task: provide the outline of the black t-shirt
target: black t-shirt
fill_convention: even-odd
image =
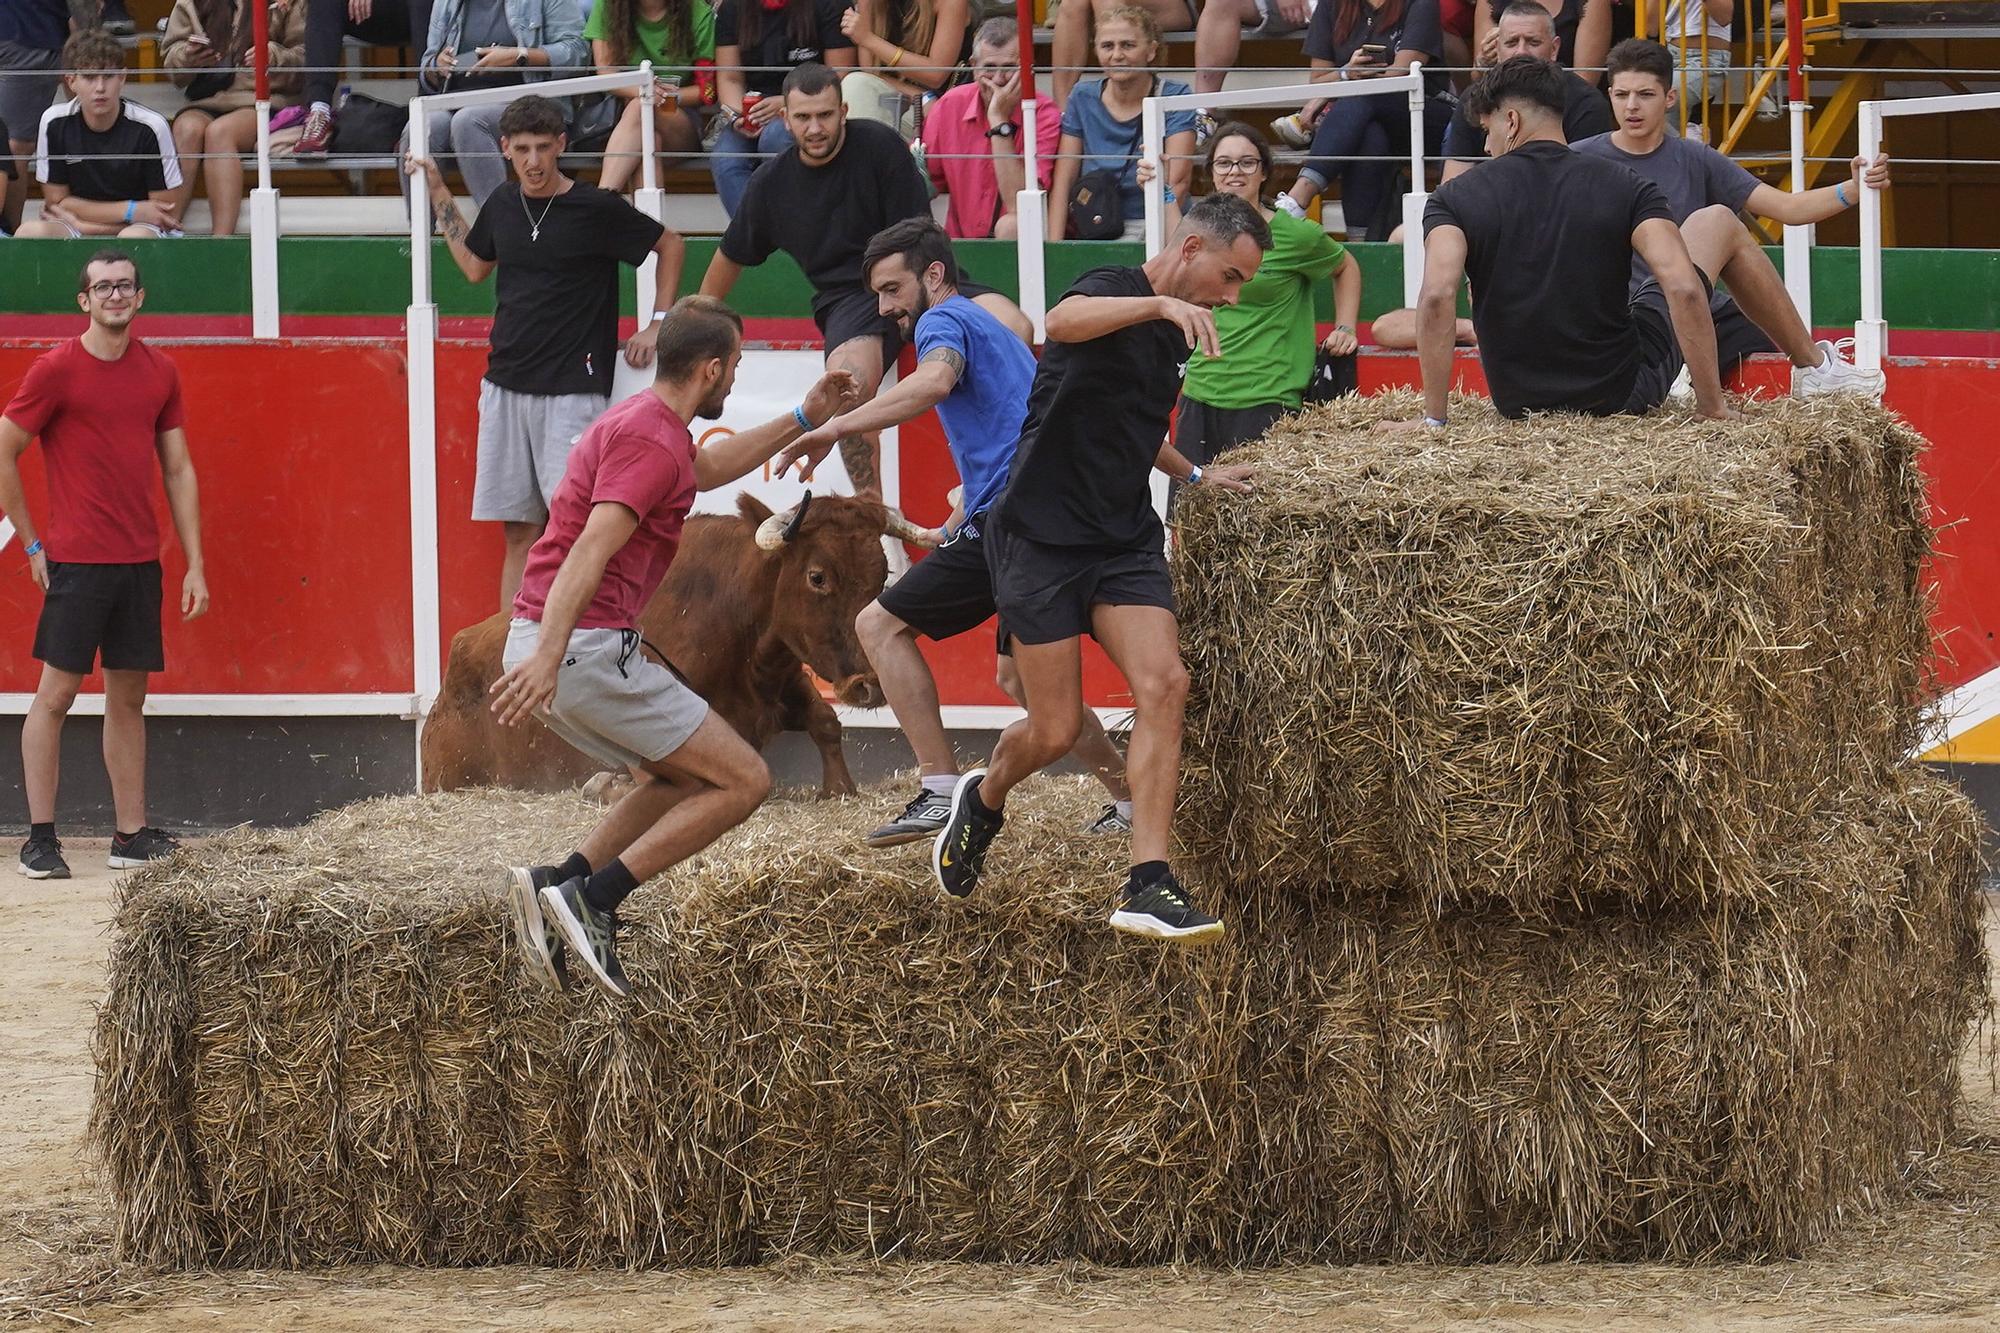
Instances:
[[[1605,416],[1627,404],[1640,358],[1640,345],[1630,312],[1628,289],[1634,232],[1646,219],[1674,220],[1662,191],[1625,167],[1573,151],[1562,143],[1536,140],[1445,183],[1430,199],[1423,218],[1426,236],[1439,225],[1454,225],[1464,233],[1480,357],[1495,405],[1507,417],[1538,410],[1573,410]]]
[[[1565,138],[1572,146],[1587,138],[1613,132],[1615,126],[1606,97],[1600,90],[1575,74],[1565,71],[1565,100],[1563,124]],[[1469,117],[1462,103],[1452,119],[1445,145],[1445,156],[1452,160],[1485,161],[1485,130]]]
[[[95,201],[143,200],[153,192],[180,186],[182,179],[169,121],[154,111],[131,102],[122,102],[118,118],[102,133],[89,128],[75,100],[43,118],[37,143],[37,178],[44,184],[64,185],[79,199]]]
[[[641,265],[663,234],[664,227],[616,195],[579,181],[551,199],[524,199],[518,181],[507,181],[490,196],[467,233],[466,248],[479,258],[496,263],[496,307],[486,379],[521,394],[609,394],[615,367],[621,265]]]
[[[787,11],[760,10],[761,27],[756,42],[745,47],[740,36],[740,0],[722,0],[716,12],[715,37],[716,47],[739,46],[743,66],[773,68],[745,70],[746,89],[768,95],[780,95],[784,78],[791,69],[808,62],[823,62],[827,51],[853,48],[853,42],[841,32],[841,20],[848,0],[814,0],[814,22],[809,41],[800,41],[792,34]]]
[[[830,162],[817,168],[804,165],[795,146],[776,154],[756,171],[719,244],[723,256],[745,267],[759,265],[779,250],[792,256],[816,292],[863,288],[859,260],[869,240],[887,225],[907,218],[931,215],[927,187],[906,145],[893,129],[873,121],[848,119],[842,146]]]
[[[13,158],[10,152],[0,152],[0,175],[12,180],[17,175]],[[0,147],[4,147],[10,138],[5,120],[0,118]]]
[[[1384,22],[1381,11],[1362,3],[1363,14],[1342,39],[1335,40],[1336,22],[1343,5],[1333,0],[1324,0],[1314,7],[1304,41],[1304,54],[1309,58],[1329,61],[1335,68],[1344,68],[1357,50],[1368,44],[1384,45],[1388,49],[1381,66],[1391,64],[1399,51],[1410,50],[1420,52],[1427,71],[1442,61],[1443,37],[1438,0],[1406,0],[1395,19]],[[1445,76],[1426,74],[1426,86],[1435,92],[1445,87]]]
[[[1008,487],[994,510],[1009,530],[1047,545],[1160,551],[1165,537],[1151,500],[1150,477],[1176,401],[1190,352],[1180,328],[1168,320],[1149,320],[1082,343],[1048,343],[1036,370]],[[1063,296],[1154,297],[1155,292],[1142,268],[1106,265],[1083,274]]]

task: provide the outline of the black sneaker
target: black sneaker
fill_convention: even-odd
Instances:
[[[1094,820],[1085,825],[1083,830],[1087,835],[1104,836],[1129,833],[1132,827],[1129,819],[1120,813],[1115,803],[1109,803]]]
[[[546,922],[554,926],[587,969],[593,981],[602,989],[616,998],[627,998],[630,993],[630,986],[615,954],[615,937],[618,927],[617,913],[600,911],[589,904],[584,895],[584,880],[578,877],[539,890],[540,906]]]
[[[936,838],[933,847],[933,868],[936,881],[946,893],[956,898],[966,898],[976,887],[987,849],[1004,824],[1004,817],[975,817],[969,809],[969,796],[977,790],[986,770],[976,769],[962,776],[953,791],[947,822]]]
[[[106,865],[113,869],[128,869],[141,867],[151,862],[165,859],[180,850],[180,842],[170,834],[158,828],[145,826],[128,838],[114,832]]]
[[[872,848],[894,847],[934,836],[947,826],[951,807],[951,797],[921,787],[899,815],[867,835],[863,844]]]
[[[1142,887],[1128,883],[1119,904],[1109,917],[1110,927],[1125,933],[1178,942],[1206,942],[1220,937],[1225,929],[1222,921],[1193,907],[1176,879],[1170,873],[1158,882]]]
[[[561,936],[549,930],[540,904],[539,891],[558,883],[559,870],[553,866],[510,867],[509,900],[516,936],[530,971],[545,984],[558,989],[567,989],[569,983],[565,950]]]
[[[59,839],[51,835],[38,837],[32,836],[22,845],[17,866],[18,873],[30,879],[70,879],[71,871],[61,853],[62,845]]]

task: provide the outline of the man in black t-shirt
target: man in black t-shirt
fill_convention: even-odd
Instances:
[[[121,97],[125,82],[124,52],[117,40],[99,29],[73,35],[64,46],[65,83],[73,100],[49,108],[41,117],[36,144],[36,175],[42,186],[42,216],[18,229],[21,238],[146,237],[177,235],[179,224],[172,195],[182,178],[170,126],[161,115]]]
[[[1536,0],[1514,0],[1501,13],[1492,33],[1494,65],[1523,54],[1559,65],[1560,46],[1552,14]],[[1602,90],[1574,73],[1564,69],[1562,126],[1565,140],[1573,145],[1588,137],[1610,132],[1614,126],[1609,104]],[[1462,102],[1446,131],[1442,180],[1449,181],[1486,159],[1484,131]]]
[[[779,250],[791,256],[814,288],[813,315],[822,333],[827,366],[853,374],[864,402],[873,397],[902,343],[896,321],[880,314],[876,295],[865,284],[860,259],[871,237],[891,224],[910,217],[930,217],[928,189],[906,146],[892,128],[871,121],[846,119],[837,75],[825,65],[805,64],[785,76],[785,117],[796,144],[766,161],[756,172],[716,251],[702,283],[701,294],[725,299],[746,267],[758,266]],[[848,436],[840,442],[842,462],[857,494],[880,498],[877,433]]]
[[[531,93],[508,103],[498,123],[501,147],[517,179],[497,187],[468,227],[434,161],[412,157],[407,170],[426,175],[439,230],[466,279],[477,284],[498,271],[489,363],[482,385],[473,519],[502,522],[506,543],[501,579],[501,610],[512,607],[528,553],[547,522],[548,506],[577,438],[608,407],[616,353],[621,265],[641,266],[650,254],[658,258],[653,299],[641,312],[642,329],[626,344],[626,361],[637,367],[651,364],[660,323],[675,302],[684,260],[683,238],[612,193],[564,176],[558,164],[566,142],[563,113],[552,100]]]
[[[984,531],[1003,646],[1010,644],[1028,715],[1005,730],[986,769],[967,772],[953,792],[951,814],[933,849],[933,871],[943,891],[962,898],[975,888],[987,848],[1001,827],[1004,798],[1017,783],[1066,754],[1078,739],[1082,709],[1080,640],[1087,633],[1098,640],[1131,685],[1136,710],[1126,769],[1133,799],[1132,869],[1109,924],[1130,933],[1171,940],[1200,940],[1221,934],[1222,922],[1194,908],[1167,866],[1186,688],[1162,527],[1151,498],[1150,475],[1155,466],[1186,482],[1249,489],[1241,466],[1194,467],[1165,441],[1189,353],[1223,356],[1211,310],[1235,301],[1271,243],[1268,226],[1250,203],[1225,193],[1203,197],[1185,214],[1174,244],[1139,268],[1105,267],[1084,274],[1047,315],[1048,347],[1037,368],[1010,479]]]

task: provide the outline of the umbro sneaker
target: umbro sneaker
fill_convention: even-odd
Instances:
[[[30,879],[69,879],[72,873],[62,854],[62,843],[54,836],[31,837],[22,845],[17,864],[18,873]]]
[[[1153,884],[1142,886],[1128,884],[1117,907],[1108,918],[1111,927],[1124,933],[1177,942],[1205,942],[1221,937],[1225,927],[1219,919],[1202,912],[1191,904],[1176,879],[1169,874]]]
[[[1132,827],[1129,819],[1120,812],[1116,803],[1108,803],[1095,819],[1086,824],[1083,831],[1088,835],[1101,836],[1129,833]]]
[[[566,952],[561,936],[551,931],[541,908],[540,892],[558,882],[559,870],[550,866],[510,867],[508,897],[516,936],[530,972],[546,985],[560,990],[568,987]]]
[[[1846,393],[1880,398],[1885,386],[1885,378],[1880,370],[1868,371],[1855,366],[1847,357],[1842,346],[1822,339],[1815,345],[1821,355],[1820,365],[1805,369],[1793,368],[1793,394],[1799,397]],[[1843,340],[1850,348],[1852,342]]]
[[[962,776],[953,793],[947,822],[933,844],[933,868],[936,881],[943,891],[955,898],[966,898],[976,887],[987,849],[1005,822],[1002,815],[983,816],[973,813],[968,798],[977,790],[986,770],[975,769]]]
[[[948,822],[952,798],[921,787],[899,815],[865,836],[864,844],[872,848],[888,848],[935,836]]]
[[[615,912],[598,911],[584,896],[584,880],[579,877],[541,889],[538,896],[545,921],[556,928],[587,969],[594,983],[616,999],[630,996],[630,985],[616,956],[615,938],[619,923]]]

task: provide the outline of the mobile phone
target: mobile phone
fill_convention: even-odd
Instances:
[[[1360,50],[1374,63],[1383,63],[1389,52],[1389,47],[1385,44],[1375,43],[1363,44]]]

